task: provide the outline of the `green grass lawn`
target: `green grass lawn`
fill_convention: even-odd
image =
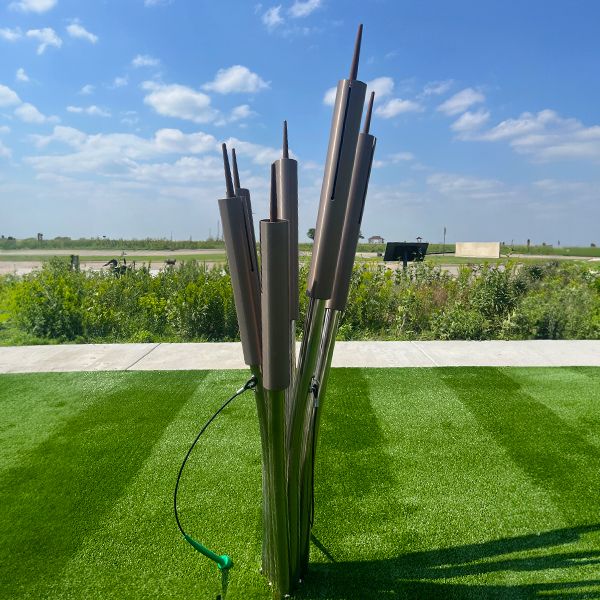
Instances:
[[[325,405],[316,477],[316,509],[311,571],[297,596],[304,599],[479,598],[487,599],[548,598],[600,598],[600,368],[432,369],[334,369]],[[139,599],[215,598],[222,588],[218,569],[188,546],[178,534],[172,515],[172,491],[179,464],[198,428],[248,376],[244,371],[211,372],[141,372],[2,375],[0,383],[0,598]],[[182,521],[192,534],[217,551],[229,553],[236,563],[229,576],[227,600],[271,597],[259,570],[261,550],[261,500],[260,449],[253,397],[248,393],[235,401],[202,439],[184,476],[180,497]]]

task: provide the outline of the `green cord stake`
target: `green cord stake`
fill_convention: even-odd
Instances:
[[[233,560],[227,555],[218,555],[185,533],[184,537],[187,542],[203,555],[208,558],[217,563],[219,569],[223,571],[227,570],[233,567]]]

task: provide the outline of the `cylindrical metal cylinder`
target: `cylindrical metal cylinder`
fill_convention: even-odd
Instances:
[[[245,212],[241,199],[237,197],[219,199],[219,207],[231,277],[235,303],[245,363],[249,365],[259,365],[261,360],[261,329],[260,298],[252,265]]]
[[[290,320],[297,320],[299,316],[298,281],[299,260],[298,249],[298,164],[295,159],[283,158],[275,161],[276,169],[277,197],[278,201],[277,212],[280,218],[289,222],[289,271],[290,283],[289,287],[290,293]]]
[[[250,246],[249,250],[252,262],[252,267],[257,271],[257,278],[259,278],[259,273],[256,249],[256,242],[253,218],[250,191],[246,188],[238,188],[236,191],[236,195],[240,197],[245,210],[246,223],[248,232],[248,238]]]
[[[290,353],[289,272],[289,222],[284,220],[262,220],[260,224],[262,287],[261,303],[262,311],[262,331],[263,349],[262,354],[263,376],[263,387],[268,390],[284,390],[290,385]]]
[[[342,234],[332,294],[327,303],[327,308],[343,311],[346,307],[351,277],[359,235],[376,142],[375,137],[369,134],[361,133],[359,136],[347,207]]]
[[[341,80],[338,84],[318,214],[307,291],[308,295],[314,298],[330,299],[337,262],[338,252],[345,215],[347,202],[366,90],[366,84],[357,80]]]

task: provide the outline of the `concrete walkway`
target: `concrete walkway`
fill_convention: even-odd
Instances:
[[[498,341],[358,342],[337,342],[333,359],[333,367],[431,367],[454,366],[600,366],[600,341]],[[240,343],[219,343],[175,344],[164,343],[160,344],[106,344],[0,347],[0,373],[136,370],[180,370],[245,369]]]

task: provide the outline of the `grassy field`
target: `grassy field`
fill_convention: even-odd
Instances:
[[[162,266],[165,260],[170,259],[174,259],[178,262],[183,262],[191,260],[195,260],[201,262],[224,262],[226,258],[224,252],[207,254],[174,255],[170,254],[158,255],[138,255],[124,256],[129,264],[134,262],[139,265],[143,263],[151,263]],[[0,254],[0,261],[9,262],[46,262],[52,259],[54,255],[46,254],[37,255],[17,254]],[[100,262],[105,263],[112,257],[104,255],[93,255],[89,256],[80,256],[80,263],[95,262]],[[120,253],[115,253],[115,258],[121,260]],[[69,260],[68,256],[60,255],[65,260]]]
[[[600,598],[600,368],[439,369],[334,369],[325,408],[316,479],[316,509],[311,571],[297,597],[307,599],[369,599],[373,598],[460,599]],[[0,565],[0,598],[172,599],[215,598],[221,590],[219,571],[180,539],[172,515],[172,490],[179,463],[199,427],[246,378],[246,372],[142,372],[0,375]],[[261,553],[259,440],[253,398],[249,393],[233,402],[203,439],[184,476],[180,500],[182,521],[192,534],[217,551],[230,553],[236,563],[229,576],[227,600],[269,599],[269,591],[258,571]]]

